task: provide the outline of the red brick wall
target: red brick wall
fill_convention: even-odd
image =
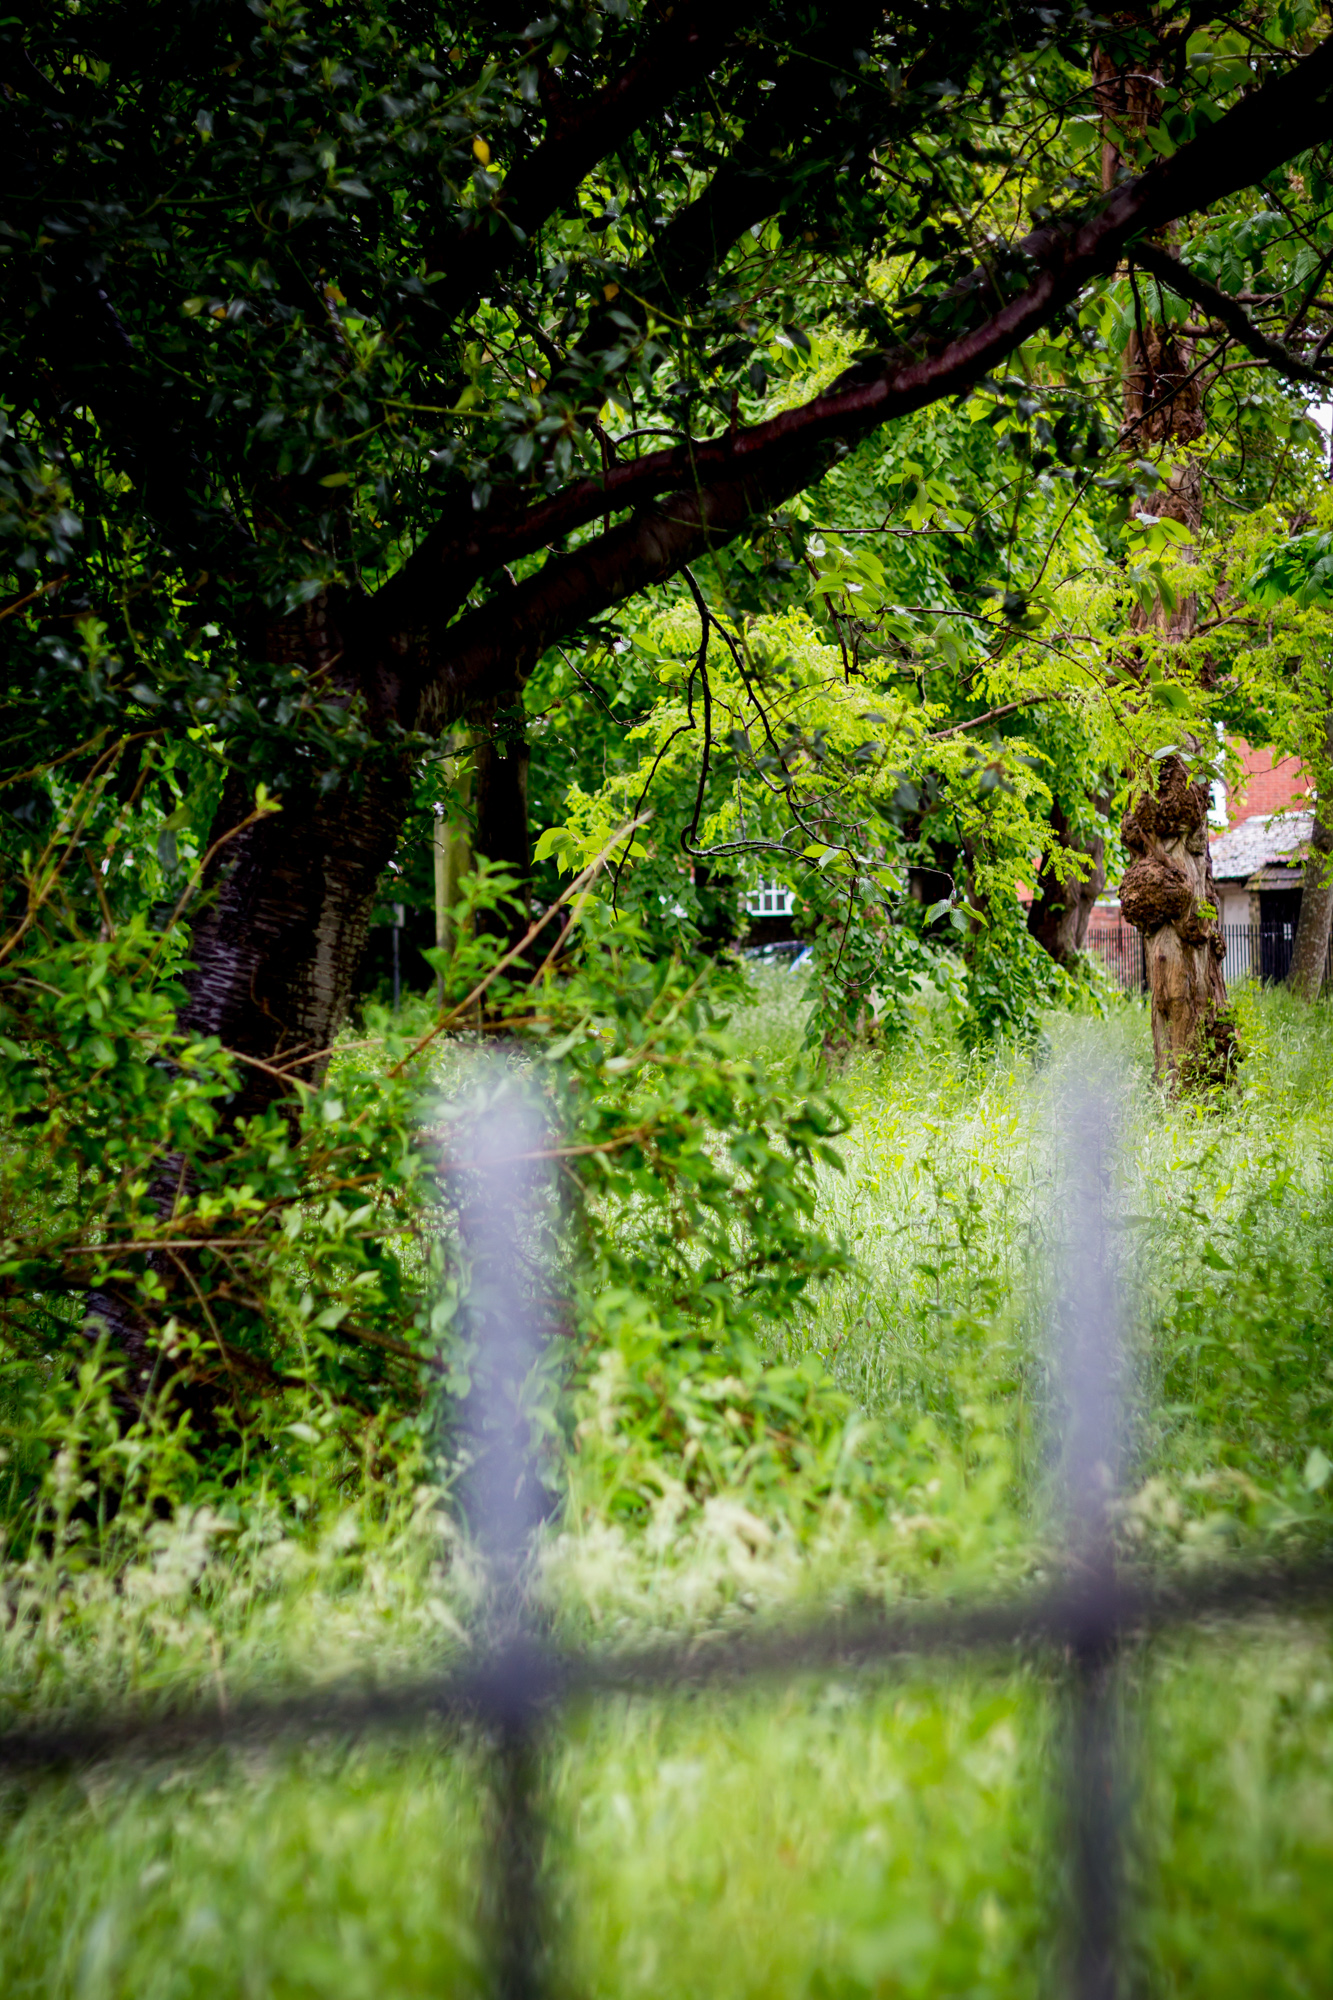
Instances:
[[[1253,748],[1242,739],[1230,739],[1230,745],[1241,757],[1244,773],[1235,792],[1227,790],[1228,825],[1233,826],[1250,817],[1265,816],[1288,810],[1299,810],[1308,804],[1309,782],[1297,758],[1285,757],[1274,763],[1273,751],[1267,747]]]

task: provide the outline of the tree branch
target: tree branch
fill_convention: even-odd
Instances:
[[[467,526],[442,524],[372,602],[372,620],[387,647],[407,653],[414,605],[447,595],[457,603],[478,574],[533,553],[610,511],[639,508],[676,488],[673,498],[570,556],[549,562],[539,576],[460,620],[426,650],[421,722],[441,727],[489,685],[498,662],[507,658],[521,677],[547,647],[599,611],[664,578],[823,475],[830,463],[883,424],[974,386],[1122,257],[1133,239],[1245,188],[1327,135],[1333,87],[1332,36],[1299,64],[1246,99],[1176,154],[1115,190],[1084,216],[1047,223],[1015,246],[1015,259],[1037,270],[1030,284],[979,325],[916,351],[901,350],[854,365],[811,402],[747,429],[615,464],[509,516],[473,515]],[[942,301],[956,310],[994,289],[994,273],[977,269]]]
[[[1048,691],[1022,697],[993,708],[979,715],[932,734],[928,741],[939,741],[978,727],[1027,707],[1040,704],[1050,700],[1061,700],[1065,698],[1062,692]]]
[[[1157,245],[1144,242],[1132,245],[1131,259],[1151,274],[1158,283],[1200,307],[1255,355],[1294,381],[1313,384],[1328,390],[1331,378],[1297,357],[1287,347],[1263,334],[1236,300]]]
[[[566,368],[574,385],[599,351],[623,341],[623,318],[644,324],[652,307],[662,304],[678,309],[694,297],[743,232],[810,194],[803,168],[819,141],[833,140],[836,158],[846,153],[849,133],[859,131],[848,115],[848,98],[835,99],[826,87],[829,74],[838,70],[860,80],[853,52],[867,44],[888,10],[885,0],[844,0],[832,17],[820,15],[814,34],[782,63],[732,152],[699,195],[679,210],[654,241],[650,252],[628,276],[615,312],[599,310],[573,348]],[[862,170],[882,132],[862,128],[855,143],[858,166]]]
[[[680,0],[630,63],[597,92],[551,123],[535,149],[509,172],[490,206],[466,229],[438,239],[427,250],[430,266],[445,275],[432,290],[432,302],[449,320],[465,309],[474,296],[521,252],[530,236],[563,204],[572,198],[586,174],[709,69],[723,44],[755,8],[751,0]]]

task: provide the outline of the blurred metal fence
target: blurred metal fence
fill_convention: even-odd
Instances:
[[[1285,919],[1269,923],[1219,926],[1225,946],[1224,974],[1229,987],[1247,979],[1271,983],[1284,982],[1290,966],[1295,940],[1295,923]],[[1147,992],[1143,935],[1119,917],[1113,922],[1094,923],[1089,930],[1084,949],[1101,960],[1122,992]],[[1324,986],[1333,981],[1333,937],[1325,957]]]
[[[1201,1572],[1125,1574],[1116,1566],[1111,1505],[1125,1442],[1113,1216],[1117,1093],[1109,1079],[1066,1074],[1052,1083],[1068,1144],[1047,1220],[1052,1242],[1051,1359],[1059,1419],[1052,1445],[1065,1519],[1065,1570],[1058,1584],[1006,1598],[976,1598],[809,1618],[724,1639],[611,1650],[567,1649],[532,1616],[532,1545],[542,1509],[526,1406],[543,1351],[539,1319],[523,1283],[549,1154],[536,1108],[506,1076],[486,1086],[464,1160],[450,1162],[463,1256],[470,1269],[469,1329],[476,1351],[468,1408],[465,1508],[487,1581],[469,1655],[436,1675],[386,1689],[347,1687],[219,1707],[202,1699],[152,1714],[99,1711],[34,1718],[0,1733],[0,1771],[18,1775],[287,1739],[333,1740],[447,1723],[473,1730],[488,1752],[490,1775],[483,1908],[492,1994],[499,2000],[536,2000],[560,1988],[543,1861],[542,1744],[566,1707],[610,1695],[659,1695],[854,1671],[867,1675],[934,1655],[1004,1662],[1040,1649],[1055,1662],[1067,1689],[1060,1806],[1067,1874],[1062,1989],[1076,2000],[1118,2000],[1129,1993],[1126,1847],[1131,1833],[1120,1654],[1168,1627],[1333,1608],[1333,1559],[1220,1566]]]
[[[1100,959],[1119,988],[1126,993],[1146,992],[1147,986],[1143,935],[1118,917],[1115,922],[1091,925],[1086,939],[1085,950]]]

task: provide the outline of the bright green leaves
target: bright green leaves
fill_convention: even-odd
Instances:
[[[1105,289],[1101,331],[1112,354],[1123,355],[1134,333],[1152,326],[1184,327],[1194,310],[1188,301],[1139,272],[1134,281],[1118,280]]]
[[[1130,545],[1130,553],[1125,572],[1125,581],[1140,611],[1150,619],[1159,603],[1170,614],[1177,610],[1181,595],[1180,578],[1173,558],[1187,554],[1191,547],[1189,532],[1178,520],[1145,512],[1130,518],[1126,525],[1126,535]]]
[[[1255,601],[1268,608],[1290,598],[1299,608],[1333,604],[1333,530],[1276,541],[1262,554],[1250,574],[1248,589]]]

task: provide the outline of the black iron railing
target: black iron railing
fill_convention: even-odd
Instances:
[[[1224,925],[1220,927],[1226,950],[1223,968],[1228,987],[1247,979],[1278,984],[1287,977],[1294,948],[1295,922],[1286,919],[1257,925]],[[1100,959],[1123,992],[1146,992],[1146,978],[1142,935],[1121,919],[1112,923],[1095,923],[1088,932],[1085,949]],[[1325,958],[1324,986],[1333,981],[1333,938]]]
[[[1113,1236],[1105,1205],[1114,1180],[1115,1094],[1106,1082],[1063,1084],[1060,1122],[1070,1135],[1069,1162],[1051,1212],[1065,1249],[1052,1285],[1053,1374],[1060,1408],[1067,1564],[1061,1583],[1010,1598],[932,1603],[851,1615],[844,1610],[719,1641],[603,1651],[562,1647],[532,1614],[531,1540],[540,1509],[523,1399],[542,1345],[521,1279],[543,1149],[534,1109],[507,1083],[494,1090],[473,1132],[459,1217],[478,1355],[468,1413],[472,1452],[466,1511],[490,1580],[469,1656],[437,1674],[384,1691],[341,1689],[233,1704],[225,1715],[201,1700],[155,1716],[100,1712],[51,1716],[0,1732],[0,1769],[20,1774],[277,1739],[399,1733],[446,1721],[475,1731],[489,1756],[491,1808],[483,1915],[489,1947],[490,1989],[498,2000],[536,2000],[556,1988],[556,1941],[547,1929],[541,1800],[542,1746],[570,1706],[611,1695],[650,1695],[853,1671],[883,1674],[904,1660],[963,1655],[1004,1663],[1019,1648],[1048,1652],[1068,1692],[1060,1802],[1070,1863],[1064,1987],[1077,2000],[1113,2000],[1126,1991],[1129,1784],[1121,1763],[1119,1664],[1124,1650],[1169,1627],[1333,1607],[1333,1560],[1228,1566],[1186,1574],[1122,1573],[1114,1558],[1110,1508],[1124,1442]]]

